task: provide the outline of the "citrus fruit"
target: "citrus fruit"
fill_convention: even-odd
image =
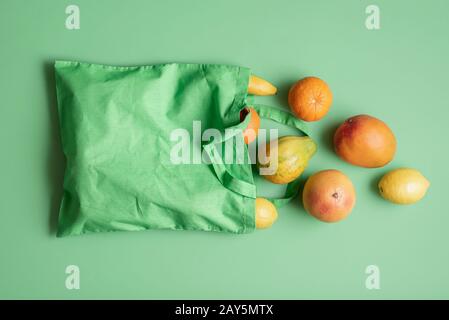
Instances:
[[[316,173],[307,179],[303,192],[303,204],[306,211],[313,216],[318,219],[325,222],[337,222],[347,217],[354,207],[356,199],[355,189],[350,179],[344,174],[337,170],[324,170]]]
[[[273,203],[264,198],[258,197],[260,198],[256,198],[255,204],[256,210],[255,220],[257,229],[262,229],[271,227],[273,223],[277,220],[278,214],[276,208]]]
[[[422,199],[425,195],[430,184],[430,183],[418,170],[409,168],[399,168],[389,172],[382,177],[378,185],[381,196],[385,199],[397,204],[412,204]]]
[[[260,128],[260,118],[257,112],[252,108],[249,107],[242,109],[240,113],[240,121],[244,121],[244,120],[249,113],[251,113],[251,119],[247,127],[244,129],[243,134],[244,140],[246,144],[248,144],[255,140],[257,136],[259,128]]]
[[[328,112],[332,103],[332,93],[328,85],[322,80],[316,77],[307,77],[295,83],[291,88],[288,95],[288,103],[293,113],[299,118],[305,121],[317,121],[324,117]]]

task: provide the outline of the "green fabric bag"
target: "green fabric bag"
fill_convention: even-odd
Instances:
[[[199,230],[244,233],[255,230],[255,207],[256,189],[250,164],[223,164],[222,156],[218,151],[226,138],[243,139],[242,135],[230,136],[204,143],[192,140],[191,147],[192,156],[197,152],[205,151],[213,163],[189,164],[173,164],[169,157],[173,146],[171,135],[174,129],[184,128],[194,137],[193,121],[200,121],[202,130],[213,127],[223,131],[227,127],[245,128],[251,117],[240,123],[239,113],[247,104],[247,91],[250,69],[235,66],[195,64],[168,64],[133,67],[119,67],[58,60],[55,64],[57,94],[63,149],[67,162],[64,180],[64,191],[59,218],[58,236],[78,235],[86,233],[124,230],[167,229]],[[265,106],[252,104],[261,116],[298,128],[305,133],[304,123],[296,119],[286,112]],[[286,203],[297,193],[297,181],[288,186],[285,198],[272,200],[277,206]]]

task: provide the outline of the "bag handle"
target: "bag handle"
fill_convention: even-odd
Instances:
[[[234,126],[230,127],[232,133],[227,135],[221,135],[219,139],[213,141],[203,146],[205,151],[209,157],[214,170],[217,177],[224,187],[244,196],[255,199],[257,196],[257,191],[254,182],[248,182],[235,177],[225,166],[216,146],[238,135],[242,136],[242,132],[248,125],[251,119],[251,113],[248,113],[244,121]],[[306,123],[296,118],[288,112],[262,104],[255,104],[251,103],[249,106],[255,109],[261,118],[266,118],[297,129],[307,136],[310,135]],[[280,207],[291,201],[297,194],[299,190],[299,178],[288,184],[284,197],[278,198],[268,198],[275,206]]]
[[[276,108],[261,104],[250,104],[257,112],[261,118],[269,119],[274,121],[297,129],[305,135],[309,137],[309,130],[307,124],[293,116],[292,114],[286,111]],[[269,200],[277,207],[281,207],[291,201],[297,195],[299,190],[300,182],[299,178],[298,178],[288,184],[287,185],[286,191],[284,196],[279,198],[266,198]]]
[[[252,117],[249,115],[240,123],[227,129],[233,129],[228,131],[232,134],[221,134],[219,138],[202,146],[209,157],[214,170],[217,177],[224,187],[244,196],[256,199],[256,187],[253,181],[251,183],[238,178],[232,175],[232,174],[226,167],[221,156],[218,151],[217,146],[228,140],[233,138],[239,134],[243,140],[242,132],[248,125]]]

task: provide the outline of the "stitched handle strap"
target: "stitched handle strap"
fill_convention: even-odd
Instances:
[[[224,187],[244,196],[256,199],[256,187],[254,183],[250,183],[234,176],[232,174],[226,167],[216,145],[220,145],[230,139],[232,139],[236,136],[240,136],[243,140],[242,134],[243,130],[247,127],[251,119],[251,115],[249,113],[243,122],[228,128],[233,130],[228,130],[229,134],[221,134],[219,139],[213,141],[203,146],[203,147],[210,159],[217,177]]]
[[[255,199],[257,195],[255,184],[243,180],[236,177],[227,169],[219,152],[217,146],[238,135],[241,136],[243,131],[248,125],[251,119],[251,113],[249,113],[243,122],[229,128],[232,134],[222,134],[219,139],[213,141],[203,146],[203,147],[210,159],[212,165],[217,177],[224,187],[244,196]],[[305,135],[309,136],[307,125],[293,116],[288,112],[268,106],[259,104],[250,104],[258,113],[261,118],[266,118],[297,129]],[[291,201],[297,195],[299,188],[299,179],[288,184],[284,197],[278,198],[269,198],[277,207],[281,207]]]
[[[258,104],[252,104],[251,106],[257,111],[260,117],[272,120],[277,122],[297,129],[305,135],[309,137],[309,130],[306,123],[296,118],[288,112],[275,108],[266,105]],[[277,207],[281,207],[291,201],[298,194],[300,182],[299,184],[299,178],[287,184],[286,192],[284,196],[279,198],[267,198]]]

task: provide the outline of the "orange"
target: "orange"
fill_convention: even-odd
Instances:
[[[317,121],[324,117],[328,112],[332,103],[332,93],[328,85],[322,80],[316,77],[307,77],[295,83],[290,89],[288,97],[288,103],[293,113],[299,118],[305,121]]]
[[[255,140],[257,136],[259,128],[260,128],[260,118],[258,114],[255,109],[248,107],[241,110],[240,115],[240,121],[242,122],[250,112],[251,114],[251,119],[247,127],[243,132],[243,135],[245,143],[248,144]]]

